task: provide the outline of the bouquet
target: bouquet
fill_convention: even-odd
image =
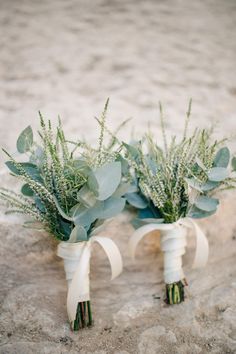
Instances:
[[[157,144],[151,133],[146,134],[144,138],[140,143],[131,145],[124,144],[125,154],[131,168],[135,172],[134,179],[139,189],[138,192],[129,195],[127,201],[138,210],[138,219],[134,220],[134,225],[137,229],[130,240],[130,250],[133,257],[138,243],[149,231],[157,230],[161,231],[161,248],[164,253],[164,278],[166,285],[166,303],[171,304],[176,304],[184,301],[184,288],[187,284],[182,267],[182,257],[185,253],[187,229],[192,228],[196,236],[196,252],[193,267],[200,267],[206,264],[208,256],[208,243],[204,234],[194,220],[211,216],[216,212],[219,202],[214,196],[216,192],[223,189],[234,188],[236,180],[235,176],[231,175],[229,166],[231,160],[233,173],[236,169],[235,158],[231,159],[230,152],[225,145],[225,140],[219,141],[212,141],[212,131],[197,129],[188,137],[187,132],[190,114],[191,101],[186,118],[184,131],[182,139],[178,142],[175,135],[168,144],[161,107],[160,105],[161,122],[164,144],[164,150]]]
[[[92,242],[97,242],[103,247],[111,264],[112,278],[116,277],[122,270],[122,260],[118,248],[112,240],[98,235],[103,228],[107,219],[111,218],[122,211],[125,205],[125,200],[122,196],[129,188],[129,184],[122,181],[122,160],[113,134],[108,146],[104,146],[105,120],[108,101],[101,118],[97,120],[101,127],[98,148],[93,148],[84,141],[74,142],[66,140],[60,120],[55,132],[49,119],[47,122],[40,113],[40,131],[38,132],[40,141],[36,142],[30,125],[21,133],[17,141],[18,154],[28,161],[20,162],[4,150],[9,159],[6,164],[12,175],[23,182],[20,194],[3,188],[0,189],[0,197],[9,209],[7,213],[19,213],[27,215],[31,218],[25,222],[25,226],[35,228],[42,228],[50,233],[60,242],[58,246],[58,255],[64,259],[64,264],[68,285],[67,308],[70,323],[73,330],[77,330],[83,327],[92,325],[93,322],[89,290],[89,267]]]

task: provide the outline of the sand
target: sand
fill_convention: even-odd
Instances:
[[[193,98],[192,126],[208,127],[216,123],[216,136],[233,136],[236,132],[236,84],[235,77],[236,43],[234,34],[236,29],[236,4],[234,0],[176,1],[100,1],[86,2],[75,0],[30,1],[2,0],[0,4],[0,145],[15,154],[15,141],[20,131],[29,124],[38,128],[37,110],[55,122],[59,113],[67,134],[74,139],[83,136],[91,142],[97,143],[98,131],[94,116],[99,115],[107,97],[111,97],[107,124],[113,129],[125,118],[133,118],[128,128],[119,134],[121,139],[129,139],[132,130],[138,136],[149,126],[159,141],[161,135],[158,117],[158,101],[162,101],[167,119],[168,134],[181,134],[189,97]],[[189,237],[189,246],[185,259],[185,270],[189,283],[187,300],[183,304],[168,308],[163,301],[162,256],[158,248],[158,235],[151,236],[139,247],[137,260],[134,265],[127,254],[127,242],[133,230],[129,223],[131,216],[125,213],[112,222],[104,233],[115,240],[124,255],[124,273],[113,282],[109,282],[109,266],[104,254],[98,246],[94,247],[91,272],[92,303],[95,321],[93,328],[72,334],[67,323],[66,304],[66,285],[62,262],[56,255],[56,244],[47,234],[24,229],[18,217],[7,218],[2,211],[0,215],[0,262],[1,266],[0,289],[1,312],[0,317],[0,354],[51,353],[139,354],[169,353],[234,353],[236,349],[236,317],[235,296],[236,290],[235,265],[236,213],[235,192],[221,194],[222,201],[218,214],[199,223],[206,233],[210,243],[210,256],[208,266],[201,271],[190,269],[194,253],[194,241]],[[14,182],[5,174],[4,157],[1,153],[0,160],[1,186],[12,187]],[[236,142],[230,142],[232,149],[236,150]]]

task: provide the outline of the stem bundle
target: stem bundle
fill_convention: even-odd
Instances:
[[[79,302],[77,306],[77,310],[76,317],[75,321],[72,324],[72,330],[76,331],[83,328],[92,326],[93,323],[92,314],[90,301],[87,301],[83,302]]]
[[[184,283],[181,281],[176,282],[171,284],[166,284],[166,303],[171,305],[176,304],[178,304],[184,301],[185,297],[184,290]]]

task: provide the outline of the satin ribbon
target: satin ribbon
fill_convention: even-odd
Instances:
[[[95,242],[99,243],[104,250],[109,260],[112,274],[111,279],[112,280],[122,272],[122,259],[118,248],[112,240],[108,238],[100,236],[92,236],[89,241],[73,243],[65,242],[61,242],[58,246],[57,255],[64,259],[64,265],[66,274],[66,278],[68,282],[67,307],[68,316],[71,323],[74,321],[76,317],[77,306],[79,302],[90,301],[90,292],[89,279],[91,250],[92,244]]]
[[[198,225],[190,218],[185,217],[180,219],[174,223],[170,224],[148,224],[141,227],[134,232],[129,242],[129,249],[132,257],[134,260],[137,245],[145,235],[152,231],[157,230],[162,232],[161,240],[161,247],[164,253],[164,268],[165,282],[170,283],[183,279],[184,275],[182,269],[182,256],[185,252],[186,240],[183,229],[181,233],[181,228],[189,228],[193,229],[196,240],[196,249],[193,264],[193,268],[197,268],[204,267],[208,261],[209,248],[207,239],[205,235]],[[172,265],[171,262],[172,262],[171,255],[174,260]]]

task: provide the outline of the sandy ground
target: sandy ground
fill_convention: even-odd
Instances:
[[[160,135],[157,106],[158,100],[163,102],[168,120],[168,132],[180,134],[189,97],[193,98],[192,126],[207,126],[218,121],[216,133],[230,136],[236,134],[236,77],[235,73],[236,51],[236,2],[232,0],[222,1],[218,0],[192,1],[183,0],[149,1],[97,1],[85,2],[78,0],[58,1],[0,0],[0,145],[14,153],[17,134],[28,124],[38,127],[37,111],[41,110],[45,116],[56,120],[58,113],[62,118],[66,132],[73,138],[84,136],[91,141],[97,138],[97,128],[93,117],[99,114],[107,97],[111,98],[108,122],[111,128],[115,126],[124,118],[132,117],[137,136],[150,124],[158,139]],[[128,215],[122,215],[108,227],[106,234],[116,241],[124,255],[125,269],[122,275],[110,284],[108,263],[99,247],[94,248],[92,264],[92,302],[96,323],[92,329],[73,334],[68,327],[65,303],[66,299],[66,287],[62,262],[55,255],[56,244],[47,235],[21,228],[19,219],[9,219],[0,214],[0,262],[1,266],[0,287],[1,312],[0,319],[0,354],[51,353],[114,354],[195,353],[236,353],[236,312],[235,301],[236,285],[235,248],[236,226],[235,215],[236,209],[235,192],[222,195],[223,202],[217,215],[200,223],[209,238],[211,250],[209,264],[203,271],[190,270],[194,244],[190,241],[186,260],[186,271],[190,285],[186,302],[176,307],[166,307],[163,302],[162,257],[157,247],[157,236],[152,236],[140,247],[137,261],[135,265],[129,259],[126,248],[127,242],[132,232]],[[1,174],[2,186],[12,186],[12,180]],[[123,132],[122,138],[130,138],[131,127]],[[0,158],[0,172],[4,171],[3,154]],[[230,145],[236,150],[235,142]]]

